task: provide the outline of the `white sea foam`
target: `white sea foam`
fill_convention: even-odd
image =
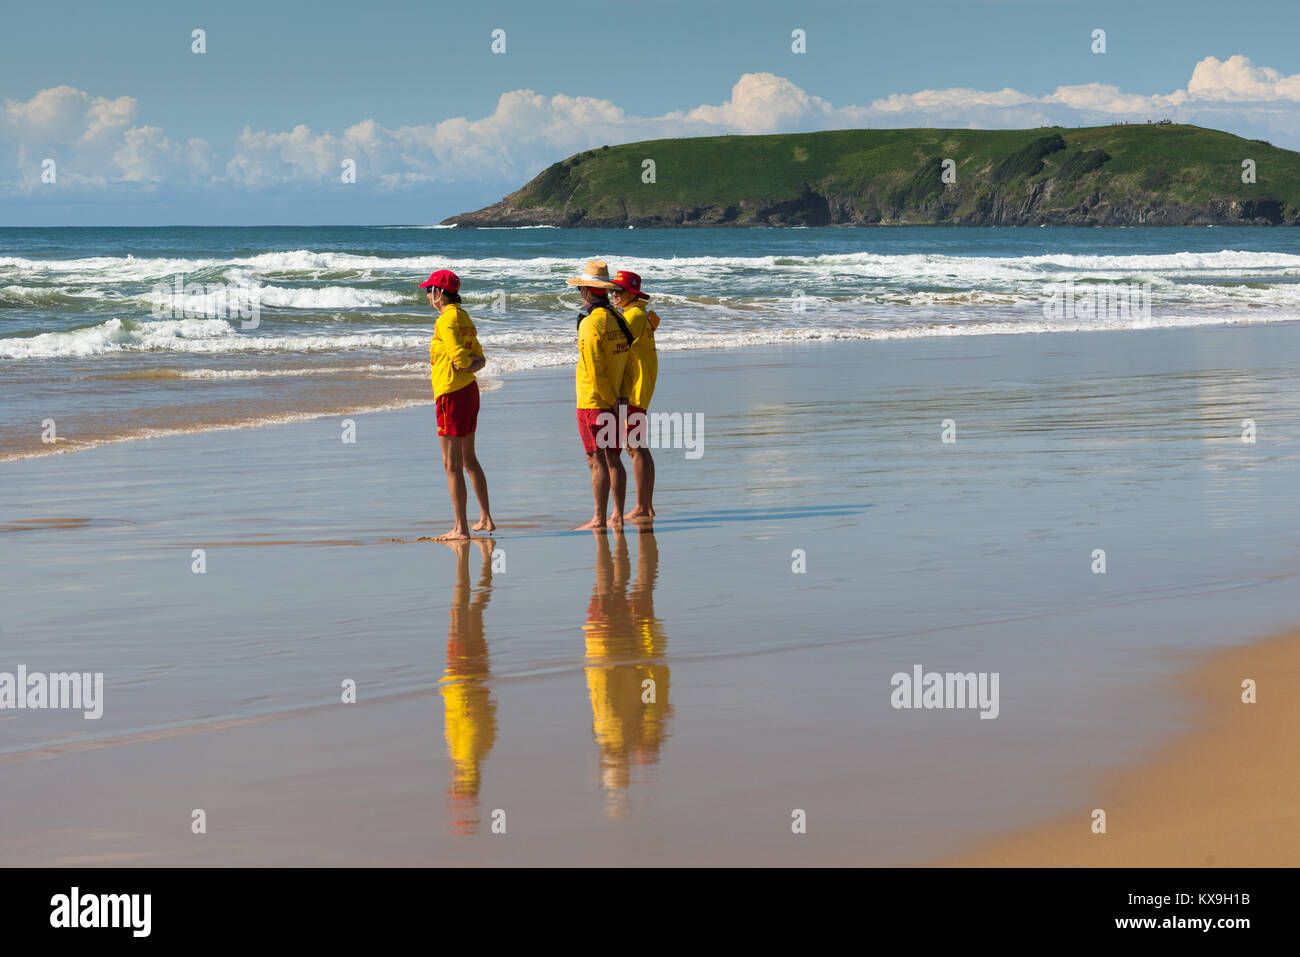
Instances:
[[[964,313],[959,308],[937,319],[898,323],[897,307],[886,307],[883,315],[845,313],[829,319],[815,302],[798,316],[759,314],[762,320],[737,317],[718,323],[671,317],[655,335],[660,349],[701,348],[730,348],[750,345],[831,339],[893,339],[964,335],[1015,334],[1191,326],[1293,320],[1300,317],[1297,309],[1204,309],[1192,301],[1189,308],[1157,308],[1151,318],[1094,318],[1047,321],[1036,307],[1005,319],[990,310]],[[91,356],[118,353],[167,351],[187,354],[403,352],[427,350],[431,329],[374,330],[365,332],[282,335],[243,332],[237,322],[220,319],[128,320],[116,318],[90,327],[29,337],[0,338],[0,358],[21,359]],[[495,361],[516,370],[570,360],[575,336],[566,323],[548,327],[494,332],[480,327],[480,339]],[[1295,294],[1289,290],[1281,302],[1296,303]]]
[[[263,308],[280,308],[318,310],[355,310],[412,302],[412,294],[341,286],[294,288],[260,284],[255,287],[248,285],[248,296],[255,296],[258,304]],[[178,294],[168,285],[166,293],[151,291],[139,298],[151,305],[174,313],[194,315],[223,316],[231,303],[228,293],[219,289],[215,291],[207,290]],[[210,284],[196,283],[202,287]],[[242,283],[242,276],[235,281]]]
[[[268,336],[241,332],[236,324],[222,319],[126,320],[115,318],[90,327],[23,338],[0,338],[0,358],[31,359],[54,357],[86,357],[111,353],[165,351],[202,354],[285,351],[312,352],[366,349],[399,350],[428,347],[430,330],[417,334],[400,334],[379,332],[333,335]]]
[[[139,258],[129,255],[125,257],[89,257],[69,260],[35,259],[20,257],[0,257],[0,277],[20,276],[27,277],[62,276],[82,279],[93,278],[97,280],[128,281],[153,279],[213,268],[222,264],[223,260],[205,259]]]
[[[620,265],[648,276],[667,275],[678,281],[720,282],[756,272],[779,284],[782,273],[818,278],[943,279],[960,282],[1039,281],[1085,275],[1101,279],[1120,279],[1149,274],[1176,278],[1211,274],[1300,276],[1300,254],[1224,250],[1217,252],[1108,256],[1061,254],[1016,257],[950,256],[935,254],[885,254],[865,252],[811,256],[617,258]],[[509,280],[551,281],[571,274],[575,265],[571,257],[508,258],[504,257],[458,258],[443,256],[392,257],[296,250],[223,260],[119,257],[94,257],[67,260],[0,257],[0,278],[70,276],[121,281],[152,279],[219,269],[246,269],[254,276],[299,274],[306,276],[343,272],[415,276],[440,266],[463,273],[467,279],[491,276],[494,283]]]
[[[335,365],[306,368],[230,369],[190,369],[174,370],[177,378],[202,379],[248,379],[311,376],[336,376],[342,374],[370,374],[399,377],[425,377],[429,372],[429,364],[413,362],[398,364],[373,363],[362,365],[334,366]]]
[[[57,286],[53,285],[37,286],[11,284],[0,287],[0,305],[43,306],[59,304],[60,300],[84,299],[88,301],[101,299],[112,294],[95,287],[87,287]]]

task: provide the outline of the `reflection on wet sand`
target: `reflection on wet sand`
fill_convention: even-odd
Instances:
[[[453,831],[457,833],[477,833],[480,823],[478,800],[481,781],[481,765],[496,740],[496,705],[488,685],[490,677],[488,651],[483,624],[483,613],[489,601],[492,587],[492,553],[495,543],[490,539],[474,539],[481,552],[480,580],[476,589],[471,588],[470,563],[471,541],[447,543],[457,554],[457,574],[450,611],[446,668],[441,689],[445,707],[445,733],[451,768],[451,781],[448,792]]]
[[[605,531],[594,532],[596,547],[595,581],[584,628],[587,660],[586,674],[593,715],[593,734],[600,753],[600,780],[607,797],[607,813],[613,817],[626,815],[631,764],[645,765],[655,763],[667,734],[667,722],[672,712],[669,703],[669,668],[663,661],[667,649],[662,621],[654,616],[653,598],[658,566],[657,542],[653,530],[643,527],[636,532],[638,552],[637,577],[631,585],[628,541],[625,533],[615,532],[613,550]]]

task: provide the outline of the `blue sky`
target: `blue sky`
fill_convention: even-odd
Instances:
[[[792,131],[843,126],[1031,126],[1042,120],[1076,125],[1164,113],[1300,149],[1300,3],[1100,2],[993,0],[883,2],[729,2],[473,3],[168,3],[147,1],[125,5],[70,3],[10,5],[0,49],[0,223],[428,222],[495,200],[555,160],[590,145],[673,135]],[[338,157],[356,159],[357,183],[338,182]],[[58,164],[58,182],[40,182],[40,160],[53,156]],[[491,30],[506,30],[506,54],[491,53]],[[190,52],[193,29],[206,30],[207,53]],[[791,30],[807,32],[807,53],[791,52]],[[1094,28],[1106,30],[1106,54],[1090,52]],[[1143,100],[1186,91],[1199,68],[1192,95],[1181,100]],[[534,100],[500,101],[518,90],[537,94]]]

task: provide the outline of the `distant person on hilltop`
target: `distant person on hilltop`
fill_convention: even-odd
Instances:
[[[480,398],[475,373],[485,366],[485,357],[473,321],[460,305],[459,277],[448,269],[434,272],[419,288],[426,289],[431,306],[439,312],[430,346],[431,370],[442,459],[455,514],[455,526],[437,541],[467,540],[471,537],[467,519],[467,491],[464,473],[468,475],[481,511],[473,531],[492,531],[497,527],[491,517],[485,475],[477,459],[474,445]]]
[[[591,472],[594,504],[593,518],[579,530],[605,528],[611,490],[614,498],[613,511],[608,524],[617,527],[623,526],[626,473],[621,460],[617,409],[624,372],[633,338],[625,323],[608,298],[610,290],[616,288],[609,278],[608,267],[604,261],[590,260],[581,277],[567,279],[567,284],[580,287],[585,309],[578,316],[578,358],[575,377],[578,428]]]
[[[614,275],[610,297],[623,316],[633,338],[620,389],[620,399],[627,402],[626,429],[626,446],[631,461],[636,487],[636,507],[625,515],[628,520],[652,520],[655,514],[652,502],[655,477],[655,465],[648,446],[648,408],[657,381],[657,352],[654,336],[659,317],[643,308],[650,297],[641,291],[641,278],[637,273],[621,270]]]

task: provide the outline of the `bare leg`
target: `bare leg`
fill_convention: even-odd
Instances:
[[[455,524],[452,530],[444,535],[438,537],[436,541],[450,541],[468,539],[470,536],[466,512],[467,500],[467,489],[463,472],[464,462],[464,437],[440,436],[443,466],[447,476],[448,487],[455,515]]]
[[[464,459],[464,467],[480,509],[480,517],[473,527],[474,531],[492,531],[496,529],[495,523],[491,518],[486,477],[476,456],[474,442],[476,437],[472,434],[465,437],[466,445]]]
[[[636,507],[625,516],[629,520],[636,520],[644,518],[653,518],[655,514],[652,503],[655,475],[655,466],[650,451],[646,448],[628,449],[636,486]]]
[[[621,527],[624,523],[624,512],[626,489],[626,472],[621,459],[620,449],[614,448],[602,450],[609,483],[613,498],[613,512],[609,523],[615,527]]]
[[[587,453],[588,464],[591,471],[594,505],[593,519],[574,530],[602,529],[606,527],[606,517],[610,488],[609,476],[604,461],[604,450]],[[621,508],[619,517],[621,522]]]

